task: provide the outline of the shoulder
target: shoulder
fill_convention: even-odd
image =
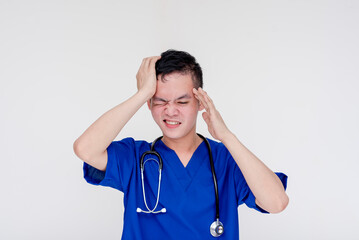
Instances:
[[[228,152],[228,151],[224,144],[221,142],[207,138],[206,138],[208,141],[210,145],[212,152],[212,154],[225,154],[223,153],[227,154]]]
[[[220,159],[221,164],[227,164],[227,163],[232,157],[230,153],[224,144],[221,142],[207,138],[205,139],[207,139],[209,143],[211,148],[211,152],[213,157],[214,162],[216,162],[217,159]]]
[[[135,140],[135,139],[131,137],[127,137],[120,140],[113,141],[108,148],[121,149],[124,151],[134,151],[132,150],[139,151],[144,150],[150,147],[150,143],[144,140]]]
[[[113,141],[112,143],[117,144],[134,145],[150,144],[150,143],[144,140],[137,140],[131,137],[128,137],[124,138],[120,140]]]
[[[216,173],[219,177],[230,176],[229,174],[233,169],[234,163],[235,163],[230,153],[224,144],[215,140],[209,139],[207,138],[208,141],[210,145],[214,164],[215,165]]]

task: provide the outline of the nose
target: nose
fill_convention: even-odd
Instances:
[[[167,114],[169,116],[174,116],[178,115],[179,112],[178,109],[174,103],[169,102],[169,103],[166,104],[165,110],[165,114]]]

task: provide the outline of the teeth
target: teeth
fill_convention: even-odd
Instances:
[[[179,124],[179,122],[167,121],[165,122],[170,125],[175,125]]]

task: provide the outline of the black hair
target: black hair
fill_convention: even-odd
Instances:
[[[192,78],[194,87],[197,89],[200,87],[203,88],[203,79],[202,70],[200,66],[196,61],[196,60],[193,56],[186,52],[169,49],[161,54],[161,59],[158,60],[155,65],[156,73],[156,77],[161,74],[161,80],[163,81],[164,77],[168,74],[174,72],[178,72],[184,74],[190,73]]]

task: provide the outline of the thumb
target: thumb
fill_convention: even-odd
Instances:
[[[209,125],[209,116],[207,112],[203,112],[202,115],[203,118],[207,125]]]

